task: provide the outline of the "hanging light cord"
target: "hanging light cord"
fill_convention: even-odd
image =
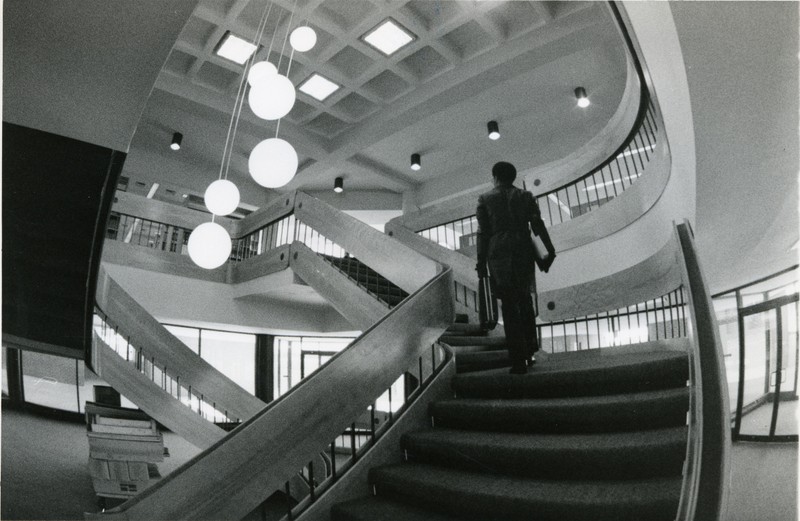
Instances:
[[[280,67],[286,46],[286,43],[288,39],[291,27],[294,13],[297,7],[297,0],[295,0],[294,3],[287,26],[286,32],[282,46],[281,53],[278,64],[278,71]],[[287,66],[286,76],[288,79],[293,57],[294,53],[294,48],[292,48]],[[277,120],[276,126],[275,137],[277,138],[279,134],[280,126],[282,118]]]
[[[244,92],[246,88],[246,79],[249,71],[255,61],[258,48],[258,44],[263,36],[267,21],[274,2],[269,2],[265,7],[258,25],[255,36],[252,43],[256,48],[252,55],[245,64],[245,67],[238,87],[235,104],[227,134],[218,179],[227,179],[230,165],[236,132],[241,112],[244,102]]]

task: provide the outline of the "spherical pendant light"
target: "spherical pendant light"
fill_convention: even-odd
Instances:
[[[276,120],[285,116],[292,108],[295,102],[296,94],[294,86],[286,76],[275,74],[267,77],[260,82],[255,87],[251,87],[248,97],[249,104],[251,109],[255,115],[263,119],[270,120]]]
[[[204,199],[206,206],[211,213],[222,216],[227,215],[235,211],[239,204],[240,200],[240,196],[239,191],[235,184],[228,180],[221,179],[211,183],[205,192]]]
[[[291,144],[281,138],[269,138],[259,143],[251,152],[248,163],[250,174],[259,185],[269,188],[278,188],[288,183],[295,175],[298,165],[298,156]]]
[[[295,29],[290,36],[290,43],[295,50],[299,52],[305,52],[313,48],[316,42],[317,38],[315,31],[310,26],[302,26]]]
[[[206,269],[213,269],[222,265],[229,258],[232,247],[232,242],[227,230],[217,223],[210,222],[206,222],[194,229],[190,235],[188,242],[188,251],[191,259],[199,266]]]
[[[277,74],[277,67],[268,61],[261,61],[254,64],[250,69],[247,80],[251,87],[255,87],[263,83],[268,78]]]

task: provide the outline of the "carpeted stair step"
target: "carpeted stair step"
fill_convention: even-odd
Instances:
[[[673,521],[676,514],[680,495],[681,477],[617,481],[548,481],[458,470],[416,463],[406,463],[372,469],[369,474],[378,496],[407,502],[449,515],[462,516],[466,519],[495,520],[578,521]]]
[[[433,512],[429,510],[406,503],[380,497],[363,498],[334,505],[331,511],[331,521],[459,521],[463,518]]]
[[[439,339],[443,342],[455,347],[456,346],[479,346],[485,350],[496,350],[501,348],[505,348],[506,342],[505,337],[491,336],[479,336],[451,335],[445,334]]]
[[[500,350],[476,351],[457,352],[455,359],[457,372],[461,373],[479,371],[511,366],[511,361],[506,349]]]
[[[545,363],[535,365],[526,375],[511,375],[504,369],[458,374],[453,378],[453,387],[459,397],[493,398],[560,397],[612,394],[672,388],[685,386],[688,376],[688,363],[686,353],[678,351],[650,351],[625,355],[603,356],[582,356],[554,358]]]
[[[488,330],[481,328],[480,324],[470,323],[453,323],[445,332],[445,336],[478,336],[482,337],[488,335]]]
[[[401,443],[411,461],[480,472],[550,479],[585,479],[590,480],[631,479],[674,476],[680,476],[686,452],[687,427],[621,433],[556,435],[484,432],[443,429],[433,429],[409,433],[403,436]]]
[[[441,427],[502,432],[573,433],[615,432],[672,427],[685,425],[689,401],[689,392],[687,387],[604,396],[591,396],[574,398],[520,399],[453,399],[434,402],[429,409],[436,427]]]

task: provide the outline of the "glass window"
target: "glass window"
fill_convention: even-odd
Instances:
[[[775,325],[776,321],[776,313],[773,309],[766,312],[744,317],[745,331],[745,351],[746,359],[745,366],[744,393],[742,405],[743,410],[741,424],[740,433],[746,435],[769,435],[774,400],[776,343]]]
[[[83,365],[83,361],[28,351],[22,351],[23,384],[26,402],[68,411],[79,411],[77,386],[84,384],[78,369],[78,364]]]
[[[798,350],[800,343],[798,336],[798,306],[797,302],[781,306],[781,333],[782,343],[781,370],[776,377],[780,378],[780,393],[777,397],[779,404],[775,435],[798,435],[798,397],[797,388]]]
[[[798,270],[793,270],[748,287],[741,290],[744,306],[754,304],[765,300],[770,300],[781,296],[793,294],[798,292]]]
[[[0,374],[0,380],[2,380],[2,394],[8,396],[9,392],[8,378],[7,367],[7,362],[8,350],[4,345],[2,348],[2,374]]]
[[[250,393],[255,395],[255,335],[208,330],[201,330],[201,346],[200,353],[201,357],[218,370]]]
[[[713,303],[717,320],[724,357],[727,376],[731,411],[736,411],[737,401],[739,377],[739,336],[737,302],[734,293],[714,299]]]
[[[276,397],[283,395],[302,380],[324,365],[331,357],[349,345],[353,339],[348,337],[310,337],[280,336],[275,338],[274,351],[274,392]]]

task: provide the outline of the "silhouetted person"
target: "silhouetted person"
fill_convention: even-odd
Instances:
[[[531,231],[542,240],[549,255],[539,264],[542,270],[547,272],[556,255],[535,199],[531,193],[513,186],[517,169],[509,162],[497,162],[492,169],[494,188],[479,197],[477,209],[478,231],[478,257],[477,270],[480,277],[490,276],[491,286],[501,302],[507,346],[512,363],[511,374],[523,374],[527,372],[527,364],[535,362],[534,353],[539,348],[536,336],[535,319],[530,287],[533,280],[536,262]]]

